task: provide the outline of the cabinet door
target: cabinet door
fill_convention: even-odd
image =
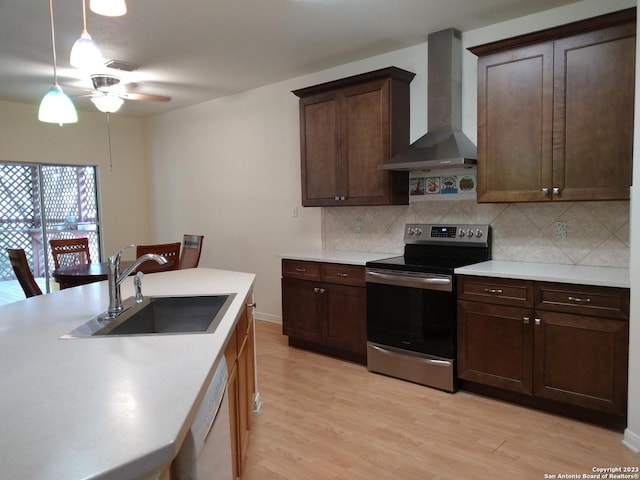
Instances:
[[[464,301],[458,301],[458,378],[530,395],[532,391],[532,311],[528,309],[501,306]]]
[[[534,329],[535,354],[534,363],[534,384],[536,396],[612,414],[624,415],[626,411],[627,393],[628,331],[628,322],[623,320],[606,319],[550,312],[539,312]]]
[[[331,284],[324,284],[325,290],[323,294],[326,312],[323,324],[323,342],[327,345],[358,354],[366,355],[366,289],[361,287],[355,287]]]
[[[549,200],[552,196],[544,194],[542,189],[551,185],[553,101],[553,43],[544,43],[481,57],[478,62],[478,175],[477,196],[479,202],[508,202]]]
[[[319,296],[319,283],[289,278],[282,278],[282,299],[283,333],[288,336],[303,340],[320,342],[322,333],[321,326],[321,302]]]
[[[553,186],[559,189],[558,197],[563,200],[628,199],[630,194],[634,114],[635,24],[629,23],[556,41],[554,57],[556,74],[554,86]]]
[[[250,388],[249,381],[249,372],[250,370],[248,352],[249,352],[247,332],[245,331],[243,336],[244,340],[238,351],[237,368],[237,381],[238,435],[239,467],[239,475],[242,475],[246,451],[248,444],[250,408],[249,393]]]
[[[238,398],[237,365],[235,360],[229,367],[227,386],[227,392],[229,408],[230,429],[231,445],[233,478],[235,479],[239,477],[241,469],[241,457],[239,447],[239,429],[238,406],[237,404]]]
[[[340,107],[336,92],[328,92],[300,99],[301,145],[301,163],[302,205],[307,206],[314,206],[333,205],[337,203],[336,197],[340,195],[339,191],[341,187],[338,183],[340,176],[339,170],[341,166],[339,137],[340,125]]]
[[[389,172],[378,170],[378,166],[390,158],[390,84],[389,80],[380,80],[345,89],[343,93],[344,105],[341,155],[342,159],[342,176],[339,190],[346,199],[340,204],[349,205],[372,205],[389,204]]]

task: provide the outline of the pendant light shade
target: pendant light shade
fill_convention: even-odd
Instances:
[[[60,86],[56,83],[45,95],[40,103],[38,119],[43,122],[50,123],[57,123],[61,125],[68,123],[76,123],[78,119],[76,110],[70,98],[65,94]]]
[[[53,15],[53,0],[49,0],[50,13],[53,61],[54,82],[51,88],[43,98],[40,105],[38,117],[40,121],[50,123],[57,123],[61,125],[68,123],[76,123],[78,120],[77,113],[71,99],[65,95],[57,81],[56,53],[55,44],[55,37]]]
[[[96,96],[92,97],[91,100],[99,111],[103,112],[108,113],[113,113],[118,111],[124,102],[124,100],[118,96],[113,94],[104,94],[106,95]]]
[[[121,16],[126,14],[127,8],[125,0],[90,0],[90,9],[95,13],[100,15],[109,16]]]
[[[78,68],[90,70],[99,67],[104,64],[105,61],[98,46],[93,40],[90,34],[88,33],[86,23],[86,13],[85,0],[82,0],[83,14],[83,29],[80,37],[74,44],[71,51],[70,60],[71,65]]]
[[[71,51],[70,62],[71,65],[78,68],[90,70],[103,65],[105,61],[99,48],[93,40],[88,32],[85,29],[82,33],[80,38],[75,42]]]

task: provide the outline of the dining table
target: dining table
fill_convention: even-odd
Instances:
[[[62,266],[53,270],[52,275],[53,279],[58,283],[61,289],[71,288],[77,286],[107,280],[108,276],[108,266],[107,262],[99,262],[101,263],[78,264],[67,266]],[[123,271],[134,262],[132,261],[121,261],[121,271]]]

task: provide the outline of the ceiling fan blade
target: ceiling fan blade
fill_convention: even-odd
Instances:
[[[126,100],[150,101],[163,102],[167,102],[171,100],[171,97],[166,96],[149,94],[128,92],[119,95]]]

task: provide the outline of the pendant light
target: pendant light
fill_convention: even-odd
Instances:
[[[82,0],[83,22],[83,29],[80,37],[74,44],[71,51],[70,60],[71,65],[78,68],[90,70],[103,65],[105,61],[98,46],[93,40],[86,27],[86,13],[85,0]]]
[[[126,14],[127,8],[125,0],[90,0],[90,8],[94,13],[105,16],[121,16]]]
[[[40,121],[48,123],[57,123],[61,125],[68,123],[76,123],[78,119],[76,110],[70,98],[64,94],[62,88],[58,85],[57,78],[55,39],[53,13],[53,0],[49,0],[51,29],[53,60],[54,84],[48,92],[43,98],[40,104],[38,117]]]

